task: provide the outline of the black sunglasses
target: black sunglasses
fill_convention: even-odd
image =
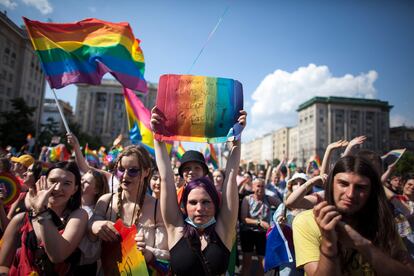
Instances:
[[[118,168],[116,172],[117,179],[118,178],[122,178],[125,172],[126,172],[129,177],[134,177],[138,176],[141,170],[137,168],[131,168],[127,169],[123,168]]]

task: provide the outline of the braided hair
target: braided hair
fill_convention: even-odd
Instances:
[[[117,171],[120,166],[121,161],[123,157],[128,156],[135,155],[138,161],[141,171],[148,170],[149,174],[144,178],[143,183],[139,183],[137,195],[135,202],[135,204],[138,204],[138,211],[135,218],[134,222],[135,226],[138,222],[144,201],[146,192],[152,175],[151,170],[151,159],[149,154],[147,150],[143,147],[139,145],[130,145],[125,148],[120,154],[117,158],[115,163],[112,178]],[[117,204],[116,219],[122,218],[122,188],[120,184],[117,193]],[[136,205],[135,205],[132,217],[134,216]]]

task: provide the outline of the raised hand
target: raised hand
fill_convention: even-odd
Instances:
[[[241,114],[238,119],[238,123],[242,126],[244,127],[246,126],[247,112],[244,110],[240,110],[240,114]]]
[[[164,127],[164,123],[165,119],[160,113],[159,109],[155,106],[154,106],[151,111],[151,115],[150,124],[151,128],[154,133],[160,133],[163,131]]]
[[[332,143],[327,146],[328,147],[326,148],[331,150],[347,146],[348,145],[348,141],[346,140],[339,140],[337,141]]]
[[[76,136],[72,133],[67,133],[66,135],[69,146],[70,144],[72,148],[78,148],[80,147],[79,142]]]
[[[48,183],[46,179],[46,176],[41,176],[39,180],[36,183],[36,191],[37,189],[36,195],[30,198],[30,203],[33,210],[37,213],[44,211],[47,207],[48,201],[51,194],[53,190],[56,186],[59,183],[49,184]]]
[[[336,247],[338,239],[338,235],[335,229],[342,217],[338,211],[337,211],[336,207],[332,205],[328,205],[328,204],[325,200],[314,207],[313,210],[315,220],[321,232],[322,237],[324,241],[329,243],[331,246],[335,246],[337,251],[337,247]],[[337,252],[332,252],[331,251],[332,255],[337,254]]]

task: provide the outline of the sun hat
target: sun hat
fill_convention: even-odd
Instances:
[[[178,169],[180,176],[183,176],[183,171],[185,163],[192,162],[196,162],[200,164],[203,168],[204,169],[204,173],[207,174],[209,170],[206,164],[203,154],[197,151],[191,150],[189,150],[185,152],[180,161],[181,164],[180,165]]]
[[[292,177],[292,178],[288,180],[288,184],[289,184],[293,181],[297,179],[301,179],[305,180],[305,183],[308,179],[308,178],[306,174],[304,173],[295,173]]]

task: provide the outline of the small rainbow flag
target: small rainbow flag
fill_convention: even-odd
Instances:
[[[52,162],[66,161],[69,160],[70,156],[70,154],[66,148],[64,144],[60,144],[53,147],[49,147],[49,160]]]
[[[315,155],[311,156],[311,157],[309,161],[314,169],[319,169],[321,167],[321,163],[320,159],[318,155]]]
[[[151,155],[155,156],[154,147],[154,139],[152,131],[150,125],[150,112],[139,99],[131,89],[124,88],[123,92],[128,121],[129,130],[130,138],[133,144],[141,144],[148,150]],[[170,153],[172,144],[167,144],[167,148]]]
[[[230,137],[237,137],[240,133],[237,121],[243,108],[243,92],[241,83],[235,80],[222,78],[185,75],[168,75],[160,76],[156,105],[162,117],[166,118],[164,125],[164,130],[160,133],[155,134],[157,140],[168,141],[182,141],[215,143],[224,142]]]
[[[381,157],[381,158],[386,165],[390,165],[398,161],[402,156],[406,150],[405,148],[403,149],[395,149],[390,151]]]
[[[213,169],[218,169],[218,160],[216,152],[213,145],[211,144],[207,144],[204,151],[204,155],[207,163],[212,164],[212,166],[215,168]]]
[[[109,165],[110,163],[114,162],[120,153],[122,152],[123,148],[121,145],[119,145],[115,148],[114,148],[108,152],[104,159],[104,163],[105,165]]]
[[[47,79],[51,88],[61,88],[69,84],[78,83],[85,83],[93,85],[99,85],[104,74],[111,73],[122,85],[131,89],[146,92],[147,86],[144,76],[145,63],[139,40],[135,38],[129,24],[125,22],[121,23],[113,23],[91,18],[72,23],[48,23],[33,21],[23,17],[31,42],[41,61]]]
[[[176,156],[180,159],[181,159],[185,152],[185,150],[180,141],[178,144],[178,145],[176,153]]]
[[[86,160],[90,163],[97,165],[99,165],[99,157],[96,151],[89,149],[88,144],[86,144],[84,153],[85,155]]]

